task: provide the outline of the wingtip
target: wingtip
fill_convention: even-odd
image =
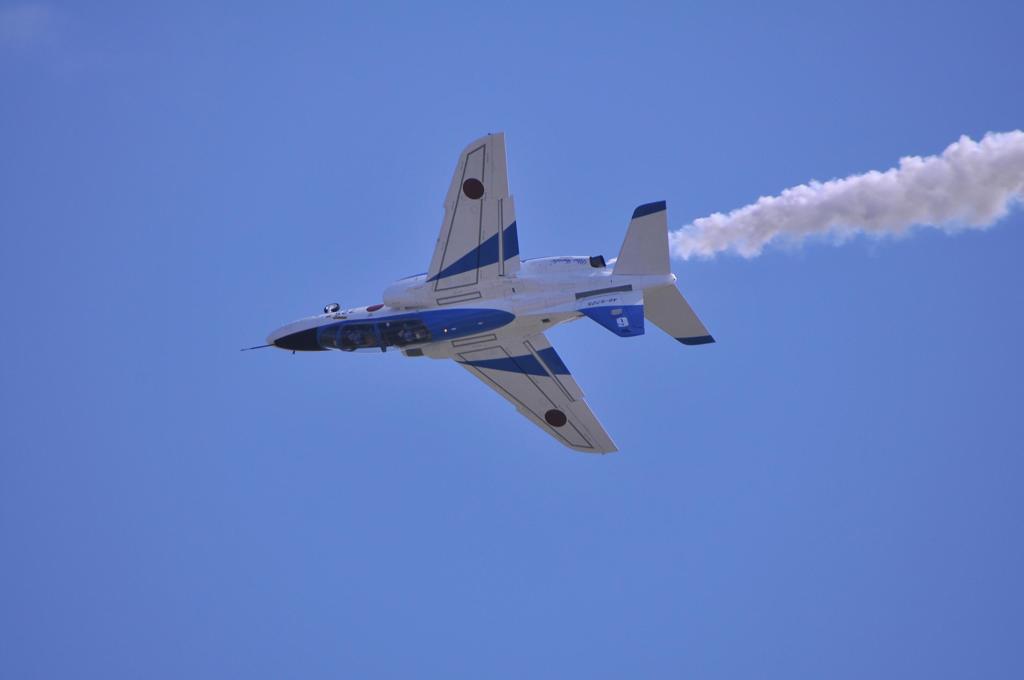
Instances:
[[[465,145],[460,154],[460,156],[465,154],[479,147],[489,143],[493,144],[497,143],[504,144],[504,132],[498,131],[500,132],[489,132],[474,139],[472,141]]]

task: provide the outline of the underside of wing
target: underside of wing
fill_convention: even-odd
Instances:
[[[465,148],[459,157],[445,201],[445,214],[427,276],[428,284],[432,285],[439,305],[465,302],[480,297],[480,284],[498,277],[513,275],[519,268],[519,250],[513,201],[509,191],[504,139],[503,134],[497,133],[480,138]]]
[[[564,363],[542,333],[525,337],[503,337],[499,335],[484,336],[494,338],[455,349],[452,358],[515,406],[518,411],[565,446],[578,451],[593,453],[607,453],[617,451],[615,445],[587,404],[583,394]]]

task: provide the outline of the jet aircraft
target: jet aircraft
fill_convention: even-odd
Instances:
[[[565,446],[581,452],[606,453],[617,451],[616,446],[588,405],[579,386],[544,334],[551,327],[586,317],[622,338],[644,335],[646,319],[687,346],[715,342],[675,285],[676,278],[670,271],[665,201],[643,204],[635,209],[617,259],[606,262],[603,256],[567,256],[521,259],[513,198],[509,191],[504,136],[497,132],[474,141],[461,152],[444,202],[445,213],[428,271],[396,281],[384,290],[382,303],[345,310],[337,303],[326,305],[321,313],[280,327],[267,337],[268,345],[291,351],[385,351],[394,348],[406,356],[453,360],[511,403],[521,414]]]

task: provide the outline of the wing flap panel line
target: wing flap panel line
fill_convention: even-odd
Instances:
[[[580,402],[586,409],[585,396],[566,365],[548,341],[544,333],[533,336],[527,341],[532,349],[548,367],[549,371],[562,387],[574,400]],[[593,419],[597,429],[606,437],[607,436],[597,419],[591,412],[588,416]]]
[[[483,335],[473,336],[465,338],[451,341],[452,347],[463,347],[471,345],[475,345],[495,341],[497,338],[496,334],[491,333]]]
[[[459,303],[481,298],[482,294],[478,291],[477,291],[436,298],[436,303],[440,306]]]
[[[499,233],[495,235],[498,237],[498,256],[498,276],[502,277],[505,276],[505,237],[504,235],[506,222],[505,219],[505,200],[500,200],[498,207],[498,217]]]
[[[528,339],[524,344],[531,353],[536,359],[540,363],[545,367],[546,373],[555,383],[563,393],[570,403],[575,401],[577,396],[570,392],[561,380],[557,371],[561,370],[564,375],[568,375],[569,371],[553,348],[549,347],[538,351]],[[540,352],[544,352],[546,356],[547,360],[542,356]]]
[[[513,196],[508,196],[502,201],[501,222],[502,227],[501,234],[501,263],[500,276],[513,276],[520,270],[520,262],[518,236]]]

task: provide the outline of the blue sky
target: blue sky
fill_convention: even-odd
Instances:
[[[760,258],[673,262],[681,287],[719,343],[688,349],[659,333],[623,340],[584,320],[549,334],[622,453],[593,458],[560,448],[455,365],[393,356],[290,355],[272,351],[238,353],[277,326],[334,302],[369,305],[391,280],[426,269],[456,153],[482,132],[505,130],[523,255],[616,253],[634,205],[665,198],[673,227],[806,181],[892,167],[905,154],[936,154],[960,136],[1021,128],[1024,85],[1019,3],[525,4],[503,8],[480,3],[254,6],[250,3],[0,3],[0,284],[4,293],[0,482],[0,675],[7,677],[766,677],[1020,677],[1024,667],[1021,417],[1024,214],[1019,208],[990,230],[953,236],[925,230],[901,240],[768,249]]]

